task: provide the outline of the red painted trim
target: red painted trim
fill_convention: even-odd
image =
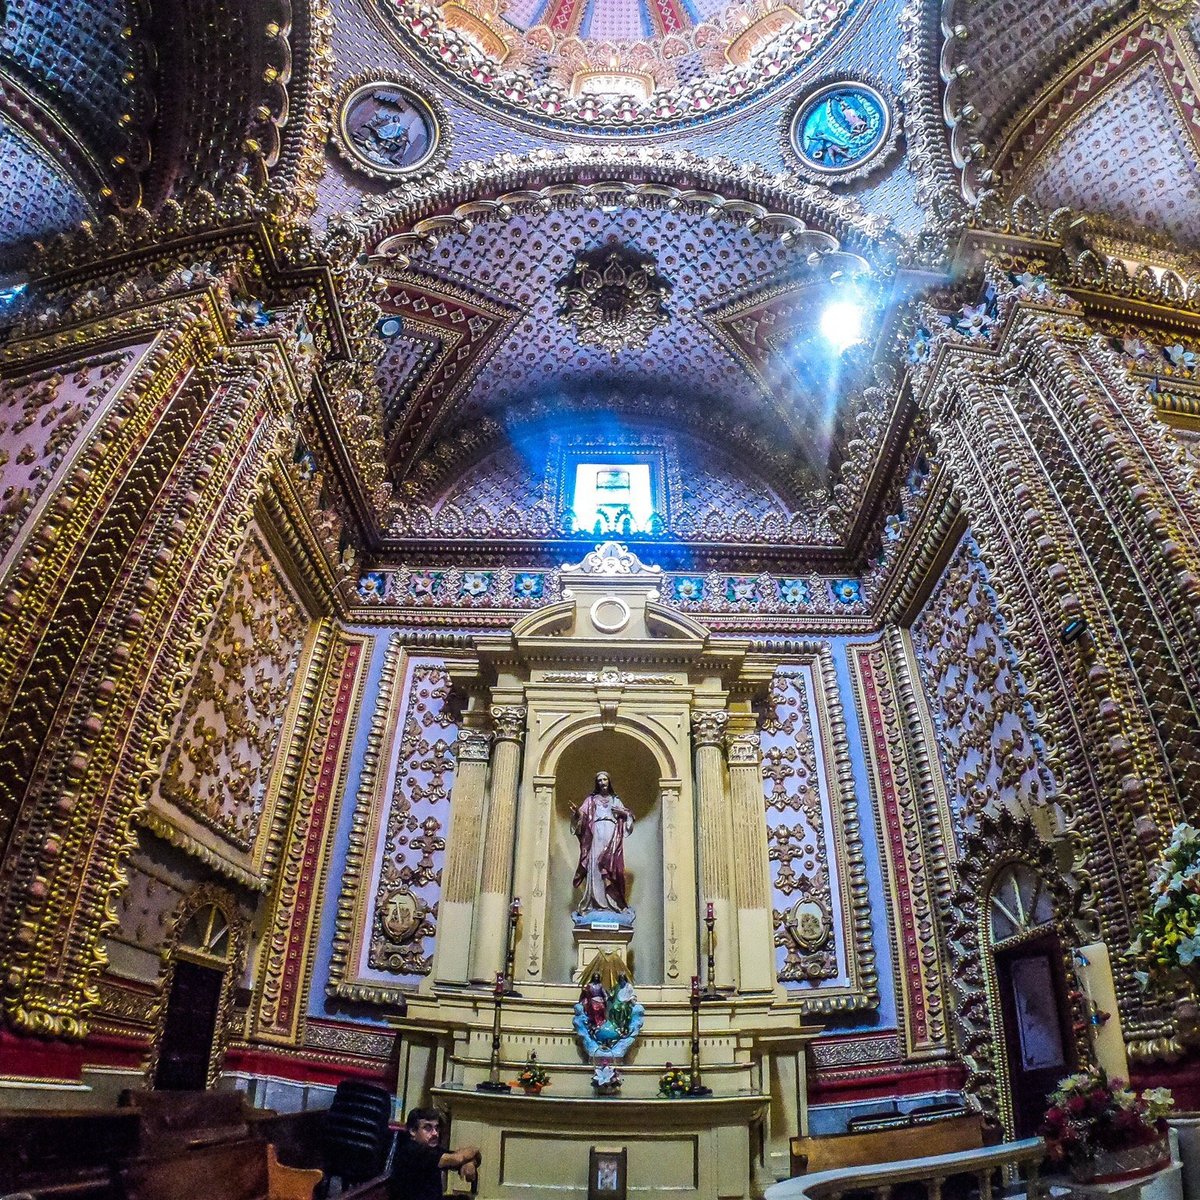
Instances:
[[[1131,1088],[1140,1091],[1148,1088],[1167,1087],[1173,1092],[1176,1110],[1188,1112],[1200,1111],[1200,1056],[1193,1054],[1187,1058],[1174,1063],[1155,1063],[1143,1068],[1131,1065]]]
[[[685,14],[678,0],[649,0],[648,9],[659,36],[668,36],[681,33],[692,27],[692,22]]]
[[[343,752],[346,733],[351,716],[363,646],[359,641],[349,645],[343,667],[317,783],[303,856],[296,887],[296,894],[283,960],[287,964],[278,1005],[271,1030],[287,1034],[292,1031],[297,1006],[303,993],[303,980],[308,964],[307,947],[310,917],[315,899],[314,889],[319,873],[320,858],[326,841],[326,827]]]
[[[300,1083],[319,1084],[332,1086],[344,1079],[352,1079],[381,1084],[390,1087],[394,1085],[394,1072],[389,1064],[377,1060],[346,1058],[333,1062],[320,1062],[294,1057],[279,1051],[245,1047],[231,1047],[224,1056],[221,1067],[222,1072],[237,1072],[257,1076],[270,1076]]]
[[[921,952],[912,900],[912,882],[909,870],[903,819],[895,794],[895,781],[883,713],[879,701],[873,663],[868,648],[856,648],[855,656],[862,685],[867,731],[870,738],[881,791],[880,808],[890,868],[895,881],[893,900],[898,911],[893,946],[901,958],[900,969],[904,978],[903,996],[898,997],[906,1011],[912,1047],[928,1044],[930,1040],[928,1015],[925,1009]]]
[[[68,1084],[80,1084],[84,1067],[128,1067],[141,1069],[150,1043],[145,1039],[108,1034],[92,1034],[80,1043],[23,1036],[0,1028],[0,1076],[14,1077]]]
[[[577,32],[584,6],[581,0],[552,0],[542,23],[558,36],[568,36]]]
[[[905,1097],[936,1093],[961,1091],[967,1073],[961,1064],[946,1064],[927,1068],[912,1069],[883,1068],[858,1072],[840,1072],[837,1078],[823,1077],[819,1072],[809,1077],[808,1100],[810,1105]]]

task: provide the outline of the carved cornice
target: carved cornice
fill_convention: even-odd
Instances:
[[[407,264],[447,229],[462,229],[488,215],[504,220],[527,205],[542,208],[595,203],[696,205],[712,216],[772,229],[785,244],[806,244],[822,256],[837,251],[863,257],[873,267],[885,270],[903,243],[888,219],[870,215],[852,198],[831,195],[826,188],[775,176],[755,164],[731,169],[730,160],[637,148],[614,147],[601,149],[573,146],[560,152],[538,151],[524,158],[504,155],[485,163],[467,163],[448,174],[397,194],[367,199],[332,227],[327,245],[354,254],[365,248],[377,256]]]
[[[218,197],[199,191],[183,205],[168,200],[155,215],[140,209],[55,239],[37,253],[29,265],[41,303],[30,307],[18,336],[106,312],[132,311],[140,306],[152,313],[167,297],[209,287],[221,312],[222,335],[231,343],[260,344],[274,341],[287,349],[282,368],[295,378],[298,394],[312,393],[307,412],[320,441],[312,447],[345,497],[346,514],[364,540],[374,541],[391,491],[385,480],[380,398],[373,368],[381,347],[374,333],[380,311],[374,301],[375,277],[353,262],[333,259],[315,249],[306,231],[286,225],[280,205],[243,187],[230,187]]]

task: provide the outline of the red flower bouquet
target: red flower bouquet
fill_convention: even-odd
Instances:
[[[1109,1079],[1103,1070],[1094,1069],[1064,1078],[1050,1098],[1050,1105],[1041,1129],[1052,1160],[1068,1164],[1076,1177],[1094,1182],[1133,1177],[1158,1169],[1168,1157],[1165,1140],[1167,1132],[1165,1117],[1174,1104],[1170,1091],[1156,1088],[1139,1094],[1129,1090],[1121,1079]]]

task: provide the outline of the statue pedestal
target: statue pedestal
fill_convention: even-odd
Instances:
[[[585,925],[576,925],[573,931],[576,953],[576,963],[572,978],[573,983],[582,983],[585,970],[599,956],[610,955],[620,959],[621,968],[633,978],[633,972],[629,970],[628,949],[633,936],[632,926],[622,925],[615,921],[609,922],[597,920]]]

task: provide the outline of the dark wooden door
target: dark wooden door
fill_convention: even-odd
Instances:
[[[155,1079],[155,1088],[163,1090],[203,1090],[207,1087],[209,1062],[213,1046],[220,995],[224,972],[179,958],[175,964]]]
[[[1050,933],[1009,947],[997,947],[995,958],[1013,1100],[1015,1135],[1018,1139],[1035,1135],[1044,1116],[1048,1097],[1062,1077],[1078,1069],[1070,1024],[1066,980],[1058,935]]]

